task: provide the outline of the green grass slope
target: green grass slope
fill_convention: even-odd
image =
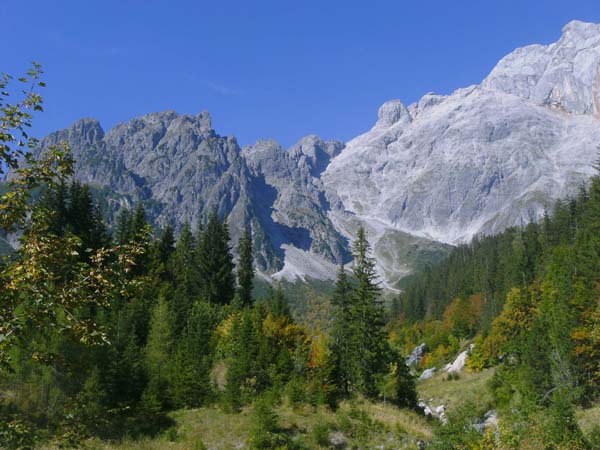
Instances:
[[[347,448],[373,448],[377,446],[384,448],[415,448],[418,440],[428,441],[432,435],[430,423],[426,419],[411,411],[401,410],[389,405],[377,404],[361,400],[350,402],[343,402],[335,413],[324,407],[315,408],[308,406],[294,408],[285,403],[275,408],[281,431],[289,436],[294,445],[292,448],[305,449],[322,449],[331,448],[330,437],[342,436],[346,440]],[[176,424],[155,438],[125,439],[120,442],[105,442],[98,440],[90,440],[85,443],[86,448],[101,450],[155,450],[168,448],[176,450],[209,448],[216,450],[243,449],[248,447],[248,438],[253,425],[252,409],[248,408],[237,414],[224,413],[217,406],[197,409],[177,411],[169,414]]]

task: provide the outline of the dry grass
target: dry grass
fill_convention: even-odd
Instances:
[[[390,429],[397,429],[404,430],[409,435],[417,439],[426,441],[432,438],[432,427],[424,417],[412,411],[402,410],[390,405],[384,405],[380,403],[372,403],[366,402],[362,407],[372,419],[380,422]]]
[[[445,405],[447,410],[451,411],[461,404],[470,403],[474,403],[480,405],[487,405],[492,403],[492,398],[487,386],[488,382],[494,374],[494,368],[486,369],[479,373],[472,373],[460,372],[458,380],[446,380],[447,376],[445,372],[438,373],[430,379],[418,383],[417,388],[420,397],[430,404],[437,405]]]
[[[282,429],[304,448],[320,448],[315,441],[314,434],[316,429],[325,427],[330,431],[341,430],[347,438],[349,448],[372,448],[377,445],[383,448],[413,448],[416,440],[429,441],[432,437],[432,423],[413,411],[401,410],[389,404],[375,403],[362,399],[343,402],[335,412],[324,406],[315,408],[307,405],[294,407],[286,401],[275,408]],[[252,427],[252,408],[248,407],[238,414],[226,413],[216,406],[176,411],[169,414],[175,425],[154,438],[126,438],[119,442],[107,442],[96,439],[86,442],[85,448],[92,450],[157,450],[161,449],[188,450],[207,448],[213,450],[247,449],[248,432]],[[473,402],[481,405],[492,401],[486,385],[494,372],[492,368],[476,374],[461,373],[458,380],[446,381],[447,375],[440,373],[430,379],[417,384],[420,397],[434,405],[444,404],[450,411],[465,402]],[[600,422],[600,407],[580,412],[578,417],[585,431],[589,432],[593,424]]]
[[[401,439],[407,442],[431,439],[432,430],[426,419],[411,411],[401,410],[393,406],[374,403],[360,399],[353,402],[343,402],[336,412],[324,407],[315,408],[305,405],[295,408],[285,402],[276,408],[280,426],[304,444],[304,448],[320,448],[313,440],[312,434],[315,427],[325,425],[331,430],[339,430],[344,417],[352,416],[352,411],[363,411],[373,423],[366,427],[362,424],[357,425],[373,444],[384,444]],[[103,442],[98,439],[86,442],[86,448],[93,450],[146,450],[171,449],[175,450],[208,448],[216,450],[245,449],[251,422],[252,408],[247,408],[238,414],[223,413],[217,406],[190,410],[180,410],[169,415],[177,424],[156,438],[126,439],[120,442]],[[348,435],[349,443],[354,443],[353,439],[360,439],[365,437],[353,437],[351,431]]]
[[[586,436],[589,435],[595,426],[600,426],[600,404],[599,404],[591,408],[585,409],[581,409],[576,412],[576,417],[579,425],[581,429]]]

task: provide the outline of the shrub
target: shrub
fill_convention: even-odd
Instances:
[[[274,410],[271,402],[266,397],[261,397],[255,401],[252,416],[252,427],[250,431],[249,442],[250,449],[275,449],[287,447],[287,437],[279,431],[278,422],[278,416]]]
[[[312,436],[314,441],[316,445],[323,447],[329,446],[329,431],[330,429],[328,424],[320,421],[314,427],[312,431]]]

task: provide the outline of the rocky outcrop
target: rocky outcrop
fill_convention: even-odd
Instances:
[[[271,274],[285,269],[286,254],[304,253],[309,267],[317,266],[307,275],[334,279],[337,264],[348,260],[348,243],[335,228],[327,216],[329,205],[319,176],[332,159],[342,150],[344,144],[334,141],[324,141],[315,136],[308,136],[287,151],[273,141],[263,141],[242,150],[234,137],[222,137],[213,130],[209,113],[204,112],[194,116],[167,111],[146,115],[117,126],[105,133],[97,120],[84,119],[45,138],[37,151],[41,152],[60,141],[68,141],[76,160],[76,178],[91,185],[106,201],[106,208],[113,221],[121,208],[143,203],[150,218],[157,225],[173,224],[177,228],[188,222],[194,229],[213,209],[228,220],[234,244],[245,226],[251,226],[254,237],[257,264],[262,271]],[[301,266],[294,271],[284,270],[281,277],[293,278],[306,276]],[[320,272],[325,265],[332,270]]]
[[[287,151],[274,141],[259,141],[255,145],[244,148],[243,153],[255,182],[256,197],[265,199],[272,195],[269,214],[264,220],[272,220],[278,224],[297,231],[296,239],[290,243],[298,249],[320,255],[329,261],[338,264],[348,259],[347,242],[335,228],[328,216],[329,203],[319,176],[332,159],[344,148],[341,142],[331,141],[325,142],[315,136],[307,136]]]
[[[470,344],[468,348],[457,356],[453,362],[448,364],[444,366],[443,370],[448,373],[456,373],[462,371],[464,368],[469,355],[472,351],[474,347],[474,344]]]
[[[486,431],[487,429],[492,428],[497,429],[499,421],[498,414],[496,410],[488,410],[484,415],[478,422],[473,425],[475,429],[482,433]]]
[[[437,369],[434,367],[432,368],[430,368],[423,371],[419,377],[418,380],[421,381],[429,379],[433,377]]]
[[[430,417],[438,419],[442,424],[446,424],[448,420],[446,413],[446,409],[444,405],[431,406],[423,400],[421,398],[418,402],[418,407],[422,410],[424,415]]]
[[[412,366],[418,364],[426,352],[426,345],[427,344],[423,343],[415,347],[408,357],[407,357],[405,361],[407,366]]]

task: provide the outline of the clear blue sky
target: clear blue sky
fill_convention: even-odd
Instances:
[[[599,1],[556,0],[438,1],[323,1],[230,1],[226,0],[202,1],[105,0],[101,1],[4,0],[0,2],[0,18],[2,25],[2,61],[0,71],[17,75],[25,71],[30,60],[43,63],[49,88],[44,90],[45,112],[35,118],[37,136],[68,125],[82,117],[97,117],[105,129],[144,113],[169,109],[194,114],[206,109],[212,113],[214,127],[220,135],[236,135],[241,144],[253,143],[258,138],[275,138],[288,147],[307,133],[346,141],[372,126],[378,106],[387,99],[401,98],[407,105],[429,91],[444,93],[481,81],[499,59],[516,47],[532,43],[549,43],[559,38],[561,28],[572,19],[600,22]]]

